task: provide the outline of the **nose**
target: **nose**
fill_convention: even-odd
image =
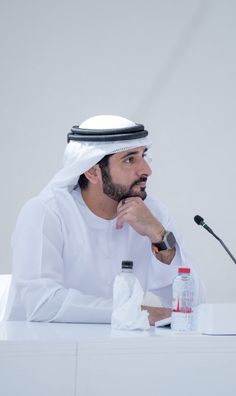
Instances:
[[[139,176],[143,175],[150,176],[152,173],[151,167],[149,165],[145,159],[146,158],[142,158],[142,160],[141,160],[139,168],[138,168],[137,172]]]

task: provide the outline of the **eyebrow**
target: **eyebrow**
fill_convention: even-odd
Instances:
[[[139,154],[139,151],[130,151],[130,152],[121,157],[121,159],[124,159],[128,157],[128,156],[135,155]],[[148,148],[146,147],[143,152],[143,154],[147,152],[148,150]]]

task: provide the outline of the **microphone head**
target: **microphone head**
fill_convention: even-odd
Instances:
[[[197,215],[194,217],[194,221],[199,225],[203,225],[204,221],[204,220],[201,216]]]

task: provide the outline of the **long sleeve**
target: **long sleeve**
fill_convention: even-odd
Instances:
[[[203,299],[203,291],[197,272],[183,246],[183,242],[164,206],[156,204],[149,200],[150,208],[167,230],[173,231],[177,239],[176,254],[171,264],[167,265],[160,262],[152,255],[150,241],[145,237],[138,234],[130,227],[126,225],[123,230],[115,230],[115,219],[110,221],[97,217],[85,206],[82,200],[77,200],[70,193],[61,189],[43,199],[39,196],[33,199],[26,204],[19,215],[12,241],[13,257],[13,275],[4,320],[19,320],[57,322],[92,323],[110,323],[112,310],[112,288],[115,276],[119,272],[121,261],[127,257],[135,262],[136,268],[136,274],[145,290],[150,290],[159,296],[164,306],[171,306],[172,283],[177,273],[178,266],[188,265],[196,275],[198,289],[197,294],[199,301]]]
[[[8,303],[5,315],[5,320],[16,320],[69,322],[109,323],[111,318],[112,301],[98,296],[89,295],[82,293],[77,289],[67,288],[64,285],[63,240],[62,225],[58,216],[41,202],[37,199],[33,199],[26,204],[19,216],[14,234],[12,239],[13,257],[13,277],[9,295]]]

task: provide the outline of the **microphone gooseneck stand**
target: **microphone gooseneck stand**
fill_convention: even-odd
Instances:
[[[204,221],[204,220],[201,216],[197,215],[194,218],[194,220],[197,224],[202,226],[204,228],[219,241],[222,246],[231,258],[236,265],[236,260],[232,253],[230,251],[225,244],[213,231]]]

